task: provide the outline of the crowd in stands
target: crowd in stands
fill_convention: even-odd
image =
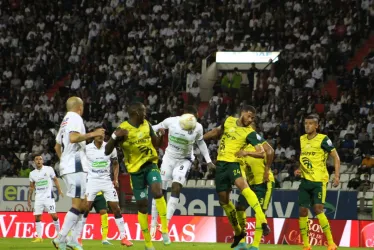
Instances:
[[[343,162],[348,163],[347,173],[369,174],[374,173],[373,147],[374,123],[373,81],[374,77],[374,52],[369,54],[363,64],[351,72],[345,71],[345,65],[361,42],[369,36],[374,18],[374,4],[367,0],[358,5],[356,0],[231,0],[166,0],[162,1],[138,0],[119,0],[103,1],[83,0],[45,1],[10,0],[1,2],[0,29],[0,153],[0,176],[17,176],[26,177],[33,168],[33,154],[42,154],[45,164],[54,166],[58,161],[54,152],[55,136],[65,111],[65,101],[69,96],[79,95],[85,103],[84,119],[88,130],[101,125],[109,132],[128,117],[127,106],[134,101],[141,101],[147,106],[150,123],[157,123],[170,116],[180,114],[187,103],[199,104],[199,79],[202,59],[219,51],[282,51],[278,62],[261,71],[254,64],[247,71],[221,72],[207,110],[200,120],[206,132],[219,124],[228,115],[235,114],[243,103],[253,104],[258,110],[256,125],[258,130],[275,150],[274,171],[277,181],[295,181],[294,171],[297,166],[299,149],[298,138],[303,132],[303,117],[310,113],[320,113],[320,131],[327,134],[334,141]],[[214,179],[214,171],[208,171],[197,148],[197,158],[191,172],[190,179]],[[339,88],[338,96],[332,97],[324,88],[327,81],[336,79]],[[187,89],[189,96],[187,101],[182,95],[187,74],[193,75],[195,80]],[[48,91],[57,81],[64,79],[64,86],[54,93]],[[211,140],[208,144],[213,160],[217,152],[217,142]],[[362,183],[351,183],[350,187],[363,189]],[[330,163],[329,172],[334,171]],[[121,169],[126,172],[122,162]]]

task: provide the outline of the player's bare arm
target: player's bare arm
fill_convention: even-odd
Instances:
[[[105,148],[105,155],[110,155],[119,142],[123,142],[127,140],[128,138],[128,130],[123,129],[121,128],[117,128],[113,133],[110,139],[106,145]]]
[[[61,187],[57,178],[58,177],[54,177],[53,180],[56,187],[60,196],[63,197],[64,197]]]
[[[35,182],[30,182],[28,196],[28,206],[30,210],[31,208],[31,202],[33,193],[35,189]]]
[[[330,152],[330,156],[333,157],[334,162],[335,176],[333,184],[334,187],[337,187],[339,185],[340,179],[340,158],[336,150],[334,150]]]
[[[54,148],[57,155],[60,160],[61,158],[62,152],[62,148],[61,144],[57,143],[56,143]]]
[[[264,159],[265,157],[265,151],[263,146],[259,144],[255,146],[256,151],[254,152],[247,151],[243,150],[241,150],[234,155],[239,158],[240,158],[248,156],[255,158],[259,158]]]
[[[81,134],[77,132],[72,132],[69,134],[69,138],[71,143],[77,143],[88,140],[89,139],[93,138],[97,136],[104,136],[105,134],[105,129],[98,129],[94,131],[86,134]]]
[[[112,161],[113,171],[113,184],[117,189],[119,186],[118,178],[119,174],[119,164],[118,160],[114,160]]]
[[[274,154],[275,152],[271,145],[267,142],[266,141],[262,144],[265,151],[266,159],[265,165],[264,180],[265,182],[269,181],[269,172],[271,168],[272,162],[273,164]]]
[[[221,127],[221,126],[214,128],[210,131],[204,134],[203,137],[204,140],[216,139],[220,137],[221,136],[223,131]]]

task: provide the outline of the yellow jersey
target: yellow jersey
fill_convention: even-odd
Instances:
[[[138,172],[143,165],[148,162],[151,163],[158,163],[158,156],[157,152],[152,143],[152,136],[154,135],[154,131],[148,121],[144,120],[143,124],[138,127],[133,126],[127,121],[120,124],[119,128],[128,130],[128,139],[120,145],[122,149],[124,156],[124,160],[128,173],[134,173]]]
[[[262,137],[258,134],[255,131],[251,126],[245,127],[241,127],[236,124],[238,119],[230,116],[225,121],[221,128],[223,131],[222,137],[220,141],[220,145],[218,151],[218,155],[217,160],[227,162],[239,162],[241,161],[234,155],[239,151],[249,144],[255,146],[261,143]]]
[[[317,182],[328,182],[329,176],[326,166],[326,162],[328,158],[329,153],[336,149],[330,139],[326,135],[322,134],[318,134],[312,139],[308,139],[306,134],[300,137],[300,146],[301,150],[300,157],[300,167],[302,178],[312,181]]]
[[[264,183],[264,178],[266,159],[256,158],[248,156],[243,158],[242,158],[240,163],[242,171],[245,175],[245,179],[246,178],[249,185],[256,185]],[[253,152],[256,151],[254,147],[252,145],[248,145],[245,149],[245,151]],[[275,182],[273,174],[271,170],[269,170],[269,181],[274,182]]]

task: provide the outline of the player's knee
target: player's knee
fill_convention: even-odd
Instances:
[[[162,189],[154,188],[152,190],[153,197],[156,199],[160,199],[159,198],[163,197],[163,191]]]
[[[137,201],[137,204],[138,210],[140,213],[147,214],[148,212],[148,200],[139,200],[141,201]]]
[[[41,216],[40,215],[36,215],[35,218],[35,222],[40,222],[41,220]]]
[[[245,211],[246,210],[244,206],[237,205],[236,208],[237,211]]]
[[[300,207],[299,210],[299,216],[302,217],[307,217],[308,215],[308,209],[303,207]]]
[[[323,213],[324,213],[324,209],[323,205],[315,205],[313,208],[314,213],[317,215]]]
[[[171,191],[171,195],[174,197],[179,198],[182,186],[180,183],[175,183],[175,181],[172,185]]]
[[[59,219],[57,215],[58,214],[53,214],[52,215],[51,214],[53,221],[57,221]]]

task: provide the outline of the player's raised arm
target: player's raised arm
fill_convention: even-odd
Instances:
[[[159,132],[160,129],[169,129],[169,127],[172,123],[174,119],[174,117],[169,117],[171,118],[168,118],[157,124],[152,126],[152,128],[155,132]]]
[[[214,138],[216,139],[223,134],[223,131],[222,126],[217,126],[219,127],[214,128],[208,132],[203,135],[203,139],[206,140],[214,139]]]
[[[208,164],[212,163],[212,161],[209,154],[209,151],[205,142],[203,138],[203,129],[201,125],[202,124],[198,124],[199,127],[198,130],[196,138],[196,143],[204,158],[207,163]]]
[[[61,159],[62,151],[62,141],[61,130],[59,130],[57,135],[55,139],[56,141],[55,147],[54,148],[57,155],[59,159]]]
[[[274,154],[275,152],[271,145],[267,142],[265,141],[262,145],[264,149],[266,157],[265,167],[264,180],[265,182],[269,181],[269,172],[271,168],[272,162],[273,164]]]
[[[28,195],[28,206],[30,210],[32,206],[31,205],[32,196],[35,189],[35,182],[30,180],[29,190]]]
[[[127,140],[128,136],[128,130],[123,129],[119,127],[113,133],[110,139],[106,145],[105,148],[105,155],[109,155],[112,153],[116,146],[118,142],[123,142]]]
[[[93,138],[97,136],[104,136],[105,132],[105,130],[103,129],[98,129],[93,132],[85,134],[80,134],[79,132],[71,131],[69,135],[70,142],[73,143],[77,143],[88,140],[89,139]]]
[[[334,161],[335,176],[333,185],[336,187],[339,185],[340,179],[340,158],[331,140],[330,140],[327,135],[323,140],[321,146],[322,149],[329,153],[330,156],[333,157]]]

